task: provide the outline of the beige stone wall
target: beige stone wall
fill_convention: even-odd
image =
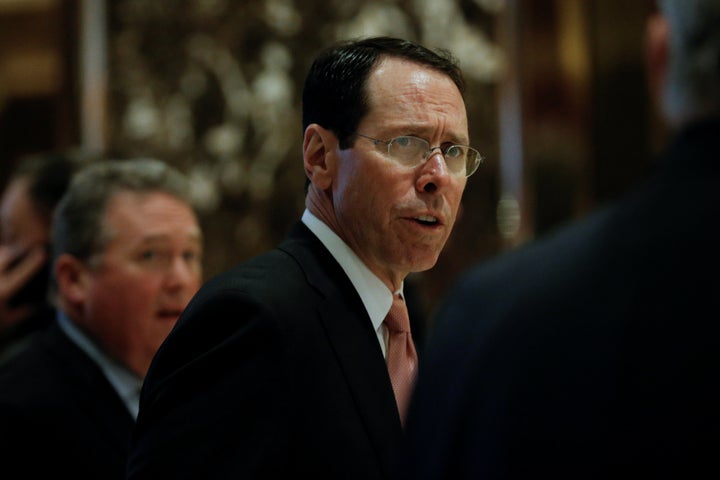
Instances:
[[[503,58],[491,38],[498,2],[446,0],[381,1],[259,0],[117,0],[108,3],[109,25],[110,152],[120,155],[154,155],[176,164],[192,176],[198,207],[203,215],[207,240],[207,275],[211,275],[275,245],[301,213],[304,205],[304,177],[301,154],[301,92],[304,75],[317,51],[334,40],[374,34],[389,34],[417,40],[429,46],[447,48],[458,55],[467,77],[471,140],[489,160],[469,181],[460,222],[436,268],[413,278],[423,296],[423,307],[430,311],[456,274],[465,264],[497,251],[498,243],[495,224],[496,180],[496,130],[495,83]]]

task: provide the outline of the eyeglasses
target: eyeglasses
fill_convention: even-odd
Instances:
[[[403,165],[410,167],[415,167],[425,162],[436,148],[440,150],[451,173],[458,176],[468,177],[476,171],[483,158],[477,150],[469,146],[453,144],[431,147],[429,142],[424,139],[413,136],[400,136],[385,141],[355,132],[355,135],[371,140],[376,146],[380,143],[387,144],[387,154],[394,160]]]

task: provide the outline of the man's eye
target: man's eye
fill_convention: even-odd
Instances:
[[[402,136],[404,137],[397,137],[394,141],[395,144],[399,147],[409,147],[412,142],[410,138],[411,137],[406,137]]]
[[[183,254],[183,258],[188,262],[192,261],[199,261],[201,257],[201,253],[194,251],[187,251]]]
[[[147,250],[149,251],[143,251],[140,256],[141,259],[146,260],[151,260],[157,258],[158,254],[154,251]]]
[[[168,259],[170,255],[162,251],[156,250],[147,250],[140,253],[142,254],[140,256],[141,261],[148,263],[159,263],[164,261]]]
[[[462,156],[462,149],[459,148],[455,146],[450,146],[446,151],[445,156],[449,158],[457,158]]]

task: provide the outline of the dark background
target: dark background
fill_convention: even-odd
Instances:
[[[302,212],[304,201],[301,149],[300,96],[305,73],[317,50],[338,39],[371,34],[389,34],[407,37],[433,47],[449,48],[459,57],[468,81],[467,98],[471,141],[487,159],[469,180],[457,226],[435,269],[411,276],[423,310],[429,315],[457,276],[466,266],[543,234],[610,201],[645,176],[665,133],[648,100],[642,60],[644,22],[653,5],[651,0],[421,0],[406,1],[231,0],[0,0],[0,186],[23,154],[80,147],[116,157],[151,156],[165,159],[190,175],[206,235],[206,277],[275,245]],[[88,51],[103,58],[87,62]]]

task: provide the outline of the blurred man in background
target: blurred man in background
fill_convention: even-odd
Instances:
[[[189,200],[186,179],[178,172],[157,160],[98,161],[79,171],[56,210],[51,234],[58,315],[57,323],[44,330],[28,347],[0,368],[0,458],[4,478],[51,478],[62,475],[75,479],[124,479],[129,438],[137,414],[140,388],[154,354],[201,283],[202,237],[198,221]]]
[[[0,199],[0,364],[23,348],[34,334],[54,320],[55,312],[48,297],[48,286],[50,278],[50,255],[49,248],[51,223],[53,210],[66,190],[74,173],[82,163],[82,154],[64,153],[42,154],[21,158],[17,167],[10,177]]]
[[[720,3],[716,0],[659,0],[660,12],[648,20],[647,67],[651,88],[675,134],[650,179],[621,200],[573,226],[476,268],[458,282],[440,312],[424,357],[408,423],[410,443],[407,479],[636,478],[719,478],[720,425],[718,380],[720,373],[720,230],[714,225],[720,217]]]

